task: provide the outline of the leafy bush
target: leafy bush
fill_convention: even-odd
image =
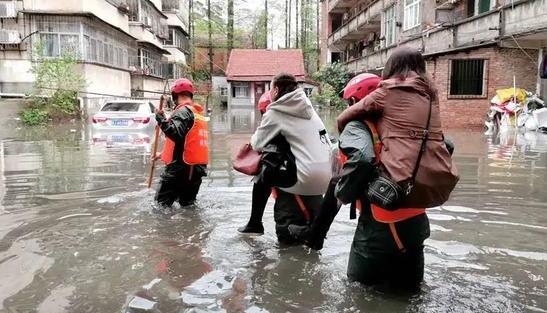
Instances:
[[[315,97],[315,100],[321,104],[339,107],[344,105],[344,102],[341,98],[341,93],[344,88],[351,77],[351,75],[346,67],[339,63],[333,63],[323,66],[320,70],[313,74],[313,79],[320,83],[320,94]]]
[[[322,105],[329,106],[338,107],[342,108],[345,104],[343,100],[331,85],[327,83],[323,83],[321,88],[321,92],[314,95],[312,97],[313,100]]]
[[[43,44],[38,44],[35,49],[33,55],[33,63],[31,71],[35,74],[34,92],[32,97],[33,101],[33,105],[21,113],[22,122],[28,125],[44,124],[49,119],[61,119],[78,116],[81,113],[77,104],[77,96],[79,91],[86,85],[86,81],[76,68],[78,60],[73,54],[66,53],[59,57],[55,58],[45,57],[43,53]]]
[[[45,124],[48,120],[48,113],[46,110],[38,108],[30,108],[25,110],[20,113],[21,121],[25,124],[31,126]]]

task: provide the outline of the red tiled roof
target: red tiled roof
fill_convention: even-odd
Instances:
[[[302,50],[298,49],[276,50],[254,49],[233,49],[230,55],[226,72],[227,80],[232,81],[268,81],[272,79],[278,74],[283,72],[295,75],[299,81],[304,81],[306,74],[304,67],[304,63]]]

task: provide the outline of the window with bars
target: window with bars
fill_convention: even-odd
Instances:
[[[486,75],[487,61],[483,59],[455,59],[451,61],[449,91],[449,95],[453,97],[486,97]]]
[[[385,39],[384,44],[386,47],[390,46],[394,44],[396,40],[396,6],[394,5],[384,11],[383,18],[384,18],[383,27],[382,32],[383,30],[383,35]]]
[[[83,61],[103,64],[119,68],[129,69],[130,64],[129,57],[137,55],[136,42],[132,46],[132,41],[125,35],[115,32],[107,27],[94,23],[86,18],[76,17],[54,16],[37,16],[33,18],[33,24],[34,30],[39,32],[39,36],[43,51],[44,56],[49,57],[56,57],[68,53],[76,56],[79,60]]]
[[[149,28],[155,35],[161,38],[167,38],[168,34],[167,25],[164,18],[154,5],[148,0],[128,0],[129,12],[128,11],[129,21],[144,23],[143,24],[144,26]]]
[[[164,42],[165,45],[168,45],[173,46],[179,48],[180,50],[187,51],[189,50],[189,41],[188,39],[180,29],[174,28],[170,28],[169,31],[169,36]]]
[[[404,0],[404,30],[408,30],[413,28],[419,26],[421,22],[421,17],[420,0]]]
[[[140,52],[140,65],[144,75],[149,75],[159,77],[164,77],[164,67],[161,61],[161,54],[152,51],[141,47]]]

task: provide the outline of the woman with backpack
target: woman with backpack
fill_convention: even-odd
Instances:
[[[367,194],[360,199],[361,212],[351,249],[347,274],[350,279],[369,285],[385,284],[390,287],[409,289],[418,287],[423,279],[424,267],[423,241],[430,236],[429,224],[425,209],[440,205],[447,201],[458,180],[457,170],[445,143],[441,125],[437,91],[432,81],[427,74],[424,57],[416,50],[404,47],[396,49],[386,63],[383,73],[383,80],[375,91],[341,113],[337,120],[339,130],[343,130],[350,121],[368,121],[373,129],[374,144],[377,148],[378,177],[369,184]]]

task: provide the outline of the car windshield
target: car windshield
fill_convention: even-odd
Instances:
[[[104,106],[101,111],[120,111],[133,112],[137,112],[139,109],[140,104],[138,103],[121,103],[115,102],[117,103],[109,103]]]

